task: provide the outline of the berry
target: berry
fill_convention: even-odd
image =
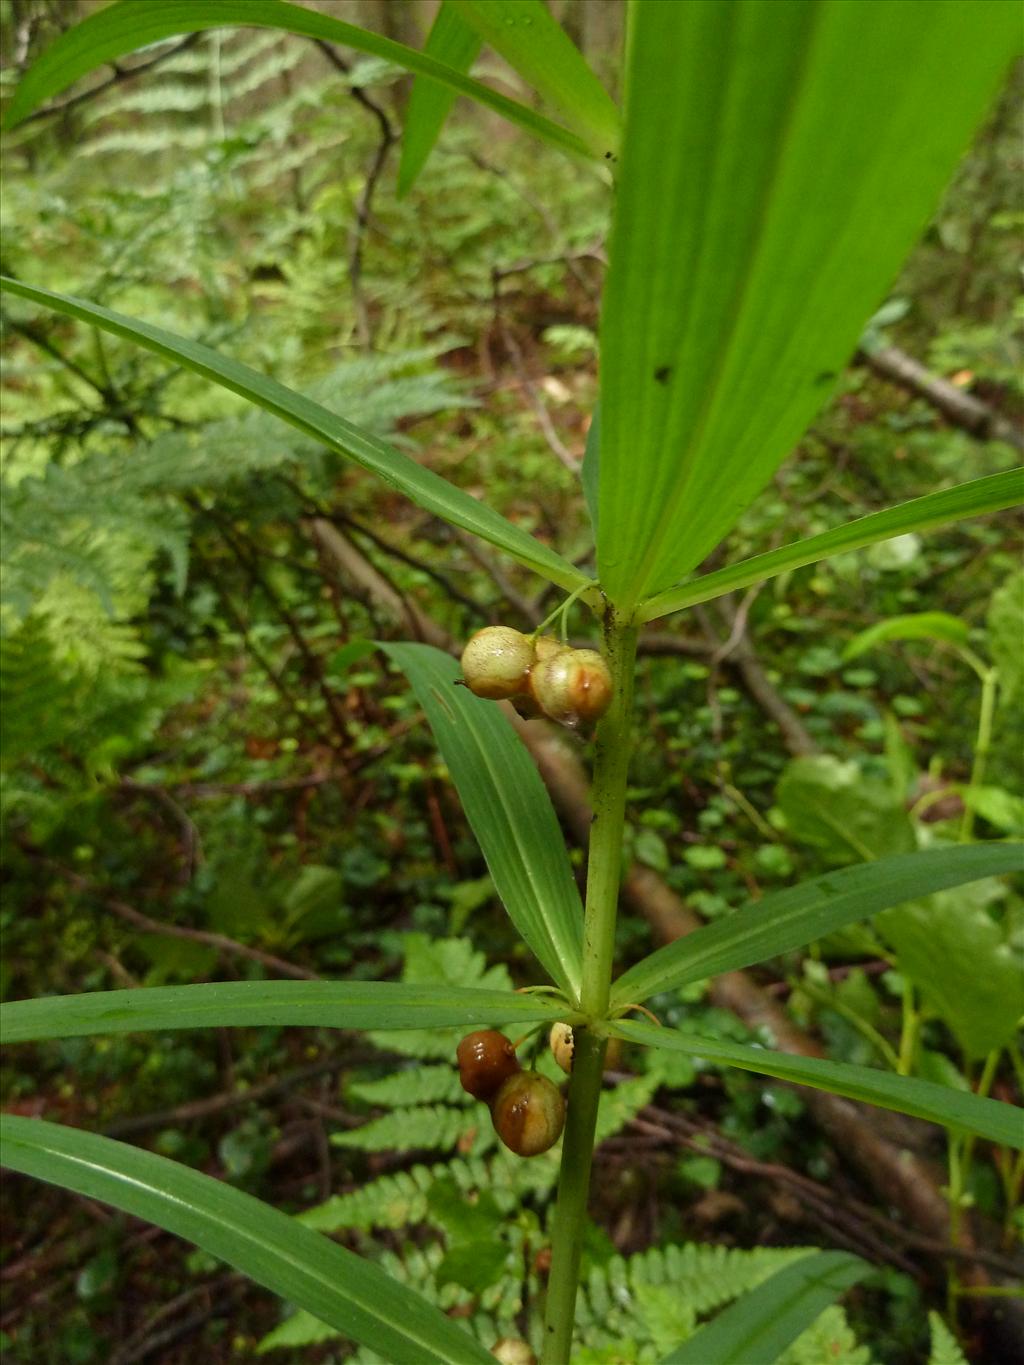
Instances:
[[[512,1152],[524,1157],[531,1157],[549,1150],[562,1134],[565,1118],[565,1102],[559,1090],[550,1080],[533,1070],[510,1076],[501,1086],[491,1106],[492,1121],[500,1139]]]
[[[461,661],[465,683],[475,695],[492,700],[507,699],[526,691],[529,671],[534,661],[532,642],[520,632],[508,627],[495,626],[485,628],[475,633],[468,642],[463,652]]]
[[[481,1030],[469,1034],[460,1041],[457,1051],[461,1085],[466,1092],[483,1102],[490,1102],[505,1081],[521,1071],[520,1064],[510,1041],[501,1033],[495,1030]]]
[[[537,664],[530,672],[530,687],[532,695],[548,717],[573,728],[581,724],[599,719],[609,707],[613,691],[611,675],[605,660],[597,651],[571,649],[554,654]]]

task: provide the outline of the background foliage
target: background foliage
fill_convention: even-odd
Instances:
[[[4,311],[2,666],[5,997],[281,973],[519,985],[530,977],[412,695],[381,657],[353,659],[346,641],[409,636],[415,611],[458,640],[488,620],[533,625],[546,610],[536,583],[294,432],[136,349],[10,301]],[[152,70],[10,135],[3,209],[6,271],[144,317],[233,353],[395,442],[579,562],[591,554],[576,472],[592,407],[607,195],[597,175],[461,106],[409,195],[394,193],[404,80],[377,59],[344,59],[299,40],[242,30],[168,44]],[[984,837],[1024,833],[1020,780],[1022,595],[1012,515],[839,557],[661,625],[644,637],[638,695],[647,725],[633,771],[627,854],[704,918],[826,867],[957,838],[967,818]],[[271,1199],[435,1295],[442,1307],[511,1333],[540,1281],[553,1162],[515,1163],[497,1151],[454,1085],[451,1039],[389,1035],[359,1043],[303,1030],[42,1043],[4,1058],[5,1107],[124,1135]],[[822,1212],[821,1188],[873,1201],[792,1090],[679,1057],[626,1056],[602,1116],[596,1206],[601,1231],[587,1248],[585,1365],[654,1359],[710,1311],[809,1244],[851,1246],[888,1267],[792,1349],[796,1361],[946,1360],[961,1350],[937,1316],[942,1275],[911,1243],[859,1213],[840,1228]],[[1016,73],[830,404],[725,548],[749,555],[944,484],[1011,468],[1022,401],[1018,308],[1009,288],[1019,229],[1020,74]],[[3,1342],[15,1361],[349,1358],[347,1349],[198,1253],[88,1204],[12,1182]],[[900,1063],[910,982],[916,1074],[964,1087],[992,1048],[1016,1049],[1024,902],[1001,881],[940,894],[762,972],[759,981],[838,1061]],[[997,1255],[1008,1257],[1020,1228],[1019,1177],[986,1149],[970,1169],[968,1196]],[[1000,439],[979,439],[884,368],[894,346],[987,407]],[[76,6],[3,0],[4,80],[75,16]],[[700,985],[654,1001],[659,1017],[733,1040],[753,1035]],[[618,6],[574,3],[560,14],[597,69],[613,70]],[[394,1],[357,19],[419,45],[425,13]],[[619,924],[623,965],[649,949],[652,926],[634,913]],[[978,746],[983,680],[964,653],[999,674],[988,744]],[[938,1159],[935,1134],[899,1129],[899,1139]],[[967,1318],[966,1359],[984,1359],[982,1325]]]

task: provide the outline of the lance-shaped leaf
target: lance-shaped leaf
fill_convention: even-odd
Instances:
[[[774,1365],[786,1348],[811,1326],[825,1309],[873,1269],[862,1259],[844,1252],[828,1251],[812,1254],[780,1270],[756,1288],[749,1291],[696,1332],[693,1336],[663,1359],[660,1365],[744,1365]]]
[[[888,641],[929,640],[962,649],[968,645],[970,631],[966,622],[946,612],[933,611],[906,614],[879,621],[858,634],[848,642],[843,651],[843,660],[852,660]]]
[[[779,1052],[759,1047],[706,1038],[667,1027],[622,1019],[608,1025],[608,1033],[629,1042],[681,1053],[831,1093],[917,1117],[1017,1149],[1024,1149],[1024,1111],[1016,1106],[936,1084],[875,1069]]]
[[[44,101],[61,92],[84,75],[131,52],[171,37],[230,25],[267,28],[352,47],[401,66],[478,101],[538,137],[577,155],[588,157],[594,154],[575,133],[425,53],[318,11],[277,0],[163,0],[139,5],[136,0],[119,0],[66,30],[37,60],[19,83],[5,117],[5,127],[16,126]]]
[[[421,76],[416,76],[405,113],[398,181],[398,193],[402,197],[410,190],[433,148],[457,95],[454,89]],[[480,37],[459,15],[450,0],[443,0],[432,25],[424,50],[426,54],[444,63],[452,70],[468,72],[482,45]]]
[[[146,988],[27,999],[0,1005],[0,1039],[4,1044],[111,1033],[227,1027],[300,1026],[319,1028],[393,1030],[526,1023],[564,1018],[564,1008],[536,995],[437,985],[413,985],[386,982],[308,981],[249,981]]]
[[[693,568],[723,538],[793,446],[825,398],[933,207],[1002,80],[1019,41],[1019,16],[999,0],[863,3],[858,0],[688,0],[685,4],[639,3],[631,8],[624,136],[601,333],[601,490],[598,559],[601,585],[624,607],[662,590]]]
[[[180,1236],[389,1360],[438,1365],[493,1365],[493,1359],[460,1325],[379,1268],[290,1217],[232,1186],[157,1155],[102,1136],[35,1119],[6,1115],[0,1117],[3,1165],[105,1203]]]
[[[497,892],[518,931],[555,983],[577,1000],[581,981],[583,910],[555,813],[537,770],[505,716],[495,704],[476,697],[465,687],[455,685],[461,674],[457,663],[444,653],[427,645],[386,643],[380,646],[407,676],[431,726],[489,868]]]
[[[857,519],[817,535],[731,565],[661,592],[643,603],[639,613],[641,620],[647,621],[833,556],[856,550],[906,533],[925,531],[968,518],[988,514],[1024,503],[1024,469],[1017,468],[942,490]]]
[[[202,344],[94,304],[0,276],[1,289],[129,340],[238,394],[347,457],[440,518],[494,544],[551,581],[571,590],[589,581],[574,566],[484,504],[373,435],[344,420],[307,397]]]
[[[661,948],[625,972],[614,984],[611,1001],[615,1008],[731,970],[736,970],[802,947],[859,920],[933,892],[1014,871],[1024,871],[1024,845],[991,842],[901,854],[833,872],[770,895]]]
[[[488,45],[494,48],[538,94],[555,106],[596,155],[611,158],[618,150],[620,131],[620,113],[606,90],[560,25],[551,16],[542,0],[451,0],[460,15]]]

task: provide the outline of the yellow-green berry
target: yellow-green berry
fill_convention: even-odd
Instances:
[[[553,655],[534,666],[530,674],[530,688],[532,695],[548,717],[571,727],[598,719],[605,713],[612,699],[613,687],[610,671],[604,659],[597,651],[570,649]]]
[[[520,632],[508,627],[496,626],[485,628],[475,633],[466,645],[461,658],[464,682],[475,695],[490,699],[508,699],[526,690],[529,671],[534,660],[533,648],[530,640]]]

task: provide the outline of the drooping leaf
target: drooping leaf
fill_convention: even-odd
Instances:
[[[727,971],[740,969],[804,946],[848,925],[930,892],[971,883],[985,877],[1024,870],[1024,844],[991,843],[958,846],[899,855],[834,872],[768,896],[655,951],[621,976],[613,986],[612,1005],[617,1008]]]
[[[763,487],[825,399],[904,256],[913,244],[997,88],[1019,41],[1017,15],[998,0],[862,3],[851,0],[689,0],[686,4],[642,3],[631,8],[624,137],[602,323],[602,458],[598,564],[602,587],[624,607],[665,588],[702,561]]]
[[[987,626],[991,656],[998,670],[1001,705],[1015,704],[1024,692],[1024,592],[1024,569],[1010,576],[1000,589],[993,594],[987,615]]]
[[[986,908],[995,888],[981,882],[975,886],[928,896],[927,900],[886,912],[875,922],[879,933],[896,951],[898,969],[916,984],[926,1003],[936,1010],[968,1056],[977,1060],[1012,1041],[1024,1016],[1024,952]],[[1018,857],[1018,870],[1024,870],[1024,859]]]
[[[44,1039],[155,1030],[280,1025],[353,1029],[419,1029],[552,1020],[565,1016],[549,1001],[533,995],[446,986],[420,986],[386,982],[253,981],[225,982],[44,997],[10,1002],[0,1006],[0,1041],[6,1044]]]
[[[879,621],[859,633],[848,642],[843,651],[844,660],[852,660],[888,641],[927,640],[964,648],[968,643],[969,631],[965,622],[943,611],[929,611],[896,616]]]
[[[450,1318],[377,1267],[288,1216],[230,1185],[152,1153],[94,1134],[39,1120],[6,1115],[0,1117],[3,1165],[108,1204],[172,1232],[245,1273],[250,1278],[391,1360],[423,1361],[423,1365],[482,1365],[494,1359]]]
[[[553,807],[535,766],[504,715],[495,704],[473,696],[467,688],[454,685],[461,675],[457,663],[440,651],[426,645],[386,643],[380,646],[407,676],[427,717],[461,798],[467,816],[485,856],[497,892],[519,932],[554,981],[577,999],[581,980],[583,910]]]
[[[757,1047],[709,1038],[647,1023],[621,1019],[608,1025],[609,1034],[638,1044],[675,1051],[817,1089],[934,1122],[1017,1149],[1024,1149],[1024,1110],[1008,1104],[882,1070],[793,1055]]]
[[[917,846],[914,828],[902,802],[888,783],[866,777],[855,760],[842,761],[828,754],[796,758],[788,764],[778,784],[775,797],[794,838],[820,850],[830,862],[841,864],[909,852]]]
[[[461,17],[522,76],[531,87],[554,106],[597,156],[610,158],[618,151],[621,118],[614,102],[563,29],[554,20],[541,0],[452,0]]]
[[[312,400],[202,344],[94,304],[0,276],[0,289],[127,339],[238,394],[351,459],[437,516],[503,549],[540,574],[572,590],[588,580],[566,560],[506,520],[501,515],[383,441],[340,418]]]
[[[168,0],[140,5],[134,0],[119,0],[66,30],[36,61],[19,83],[5,117],[5,127],[14,127],[50,97],[62,92],[82,76],[126,54],[174,36],[228,26],[270,28],[355,48],[424,76],[473,99],[563,150],[587,157],[594,154],[576,134],[425,53],[323,13],[279,0]]]
[[[810,1255],[786,1267],[730,1305],[663,1360],[661,1365],[731,1365],[774,1365],[781,1353],[837,1298],[872,1270],[866,1261],[847,1253],[831,1251]]]
[[[639,615],[644,622],[842,553],[853,551],[908,533],[931,529],[967,518],[991,513],[1024,503],[1024,469],[1013,469],[939,491],[851,521],[831,530],[734,564],[657,594],[642,605]]]
[[[398,180],[398,194],[402,197],[411,189],[430,154],[458,94],[455,90],[418,75],[414,82],[405,114]],[[450,0],[442,0],[424,48],[424,53],[446,64],[450,69],[464,73],[469,70],[480,49],[482,39],[460,16]]]

